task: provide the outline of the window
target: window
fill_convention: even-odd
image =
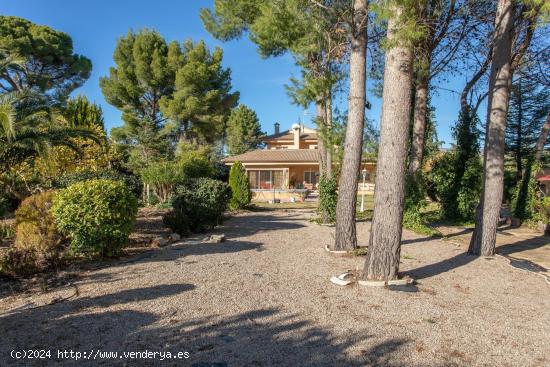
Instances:
[[[304,181],[306,184],[310,184],[314,186],[317,184],[318,180],[319,172],[313,171],[305,171],[304,174]]]
[[[259,171],[259,188],[262,189],[271,189],[272,187],[272,171]]]
[[[283,189],[283,181],[284,175],[282,170],[247,170],[249,180],[250,188],[253,189],[259,189],[266,190],[275,188],[276,189]]]
[[[248,171],[249,183],[250,188],[253,189],[257,189],[258,187],[258,171]]]

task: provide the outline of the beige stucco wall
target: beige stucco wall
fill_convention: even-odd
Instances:
[[[271,141],[267,142],[267,149],[295,149],[293,141],[286,140],[282,140],[280,141]],[[313,149],[317,148],[317,141],[313,140],[312,141],[308,141],[300,140],[299,149]]]
[[[289,164],[249,164],[243,163],[246,170],[282,170],[284,175],[283,179],[285,187],[283,190],[275,190],[275,194],[272,190],[253,190],[253,201],[268,201],[274,198],[279,199],[284,202],[291,201],[291,197],[298,202],[301,198],[300,193],[292,192],[293,185],[290,184],[293,180],[295,184],[301,184],[304,180],[304,171],[313,171],[318,172],[319,168],[318,164],[297,164],[293,165]],[[362,187],[362,180],[360,176],[359,195],[365,190],[365,194],[373,194],[374,190],[374,184],[376,164],[371,162],[362,164],[361,169],[365,169],[369,172],[365,187]],[[290,188],[290,192],[286,190]]]

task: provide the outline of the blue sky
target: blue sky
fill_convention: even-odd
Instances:
[[[75,92],[85,95],[103,107],[106,124],[108,129],[122,124],[119,111],[105,102],[99,86],[99,78],[108,74],[108,68],[114,64],[112,57],[117,38],[127,33],[129,29],[137,30],[145,27],[158,30],[167,40],[204,39],[210,47],[220,46],[224,51],[224,66],[231,68],[234,89],[241,93],[241,102],[252,108],[257,112],[264,131],[272,134],[274,122],[279,121],[282,129],[287,128],[299,119],[310,125],[314,111],[312,107],[306,112],[301,108],[291,104],[284,87],[291,75],[299,76],[299,69],[294,65],[292,57],[288,55],[276,58],[264,59],[258,56],[255,46],[246,37],[241,40],[223,43],[213,39],[203,27],[198,15],[201,8],[212,7],[212,0],[190,0],[180,1],[158,0],[154,2],[139,0],[97,0],[85,2],[74,0],[0,0],[0,14],[20,16],[38,24],[43,24],[70,34],[73,40],[75,52],[86,56],[92,60],[94,70],[89,80]],[[440,89],[432,98],[436,111],[439,138],[446,142],[445,147],[451,142],[450,128],[456,119],[459,103],[457,95]],[[369,95],[373,108],[366,113],[378,123],[380,112],[380,100]],[[462,83],[456,77],[444,88],[459,90]],[[337,103],[343,107],[346,103],[346,96],[340,96]]]

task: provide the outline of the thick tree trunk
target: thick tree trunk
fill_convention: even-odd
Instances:
[[[351,44],[351,52],[349,64],[349,86],[348,119],[344,147],[344,155],[340,175],[336,219],[335,242],[332,250],[349,250],[357,247],[356,228],[355,224],[356,202],[359,172],[361,162],[365,107],[366,56],[367,36],[368,0],[355,0],[354,5],[353,22],[354,26],[352,31]]]
[[[512,0],[499,0],[495,22],[494,45],[489,87],[489,93],[484,160],[483,190],[481,201],[476,220],[476,227],[470,243],[469,254],[489,256],[494,255],[496,234],[503,194],[504,156],[506,122],[512,80],[511,59],[512,27],[514,19]]]
[[[550,129],[550,112],[549,112],[546,119],[536,144],[535,151],[535,161],[536,163],[540,163],[542,156],[543,151],[547,140]]]
[[[397,41],[397,44],[386,52],[385,63],[382,113],[380,123],[380,143],[378,157],[374,203],[374,211],[366,260],[362,277],[371,280],[389,280],[397,278],[399,265],[404,204],[407,148],[411,99],[413,53],[410,48],[399,44],[399,40],[395,40],[395,34],[399,26],[401,9],[397,8],[388,23],[388,39],[389,43]]]
[[[427,105],[429,89],[428,88],[428,74],[427,76],[423,72],[418,81],[415,93],[414,110],[413,127],[411,147],[411,153],[409,167],[409,175],[414,179],[422,164],[424,147],[425,130],[426,124]]]
[[[332,132],[332,95],[330,92],[326,102],[325,108],[326,116],[325,120],[326,122],[326,130],[330,135]],[[333,165],[332,158],[332,154],[334,147],[327,147],[326,151],[326,171],[327,177],[332,176]]]
[[[318,139],[319,163],[319,172],[320,176],[326,173],[327,169],[327,149],[324,142],[322,138]],[[316,101],[316,115],[318,130],[322,131],[326,128],[325,119],[325,107],[323,101]]]

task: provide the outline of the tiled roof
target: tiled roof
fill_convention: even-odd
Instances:
[[[222,161],[229,163],[239,161],[243,163],[260,162],[309,162],[316,163],[319,159],[319,151],[315,149],[273,149],[269,150],[255,150],[239,155],[226,158]]]

